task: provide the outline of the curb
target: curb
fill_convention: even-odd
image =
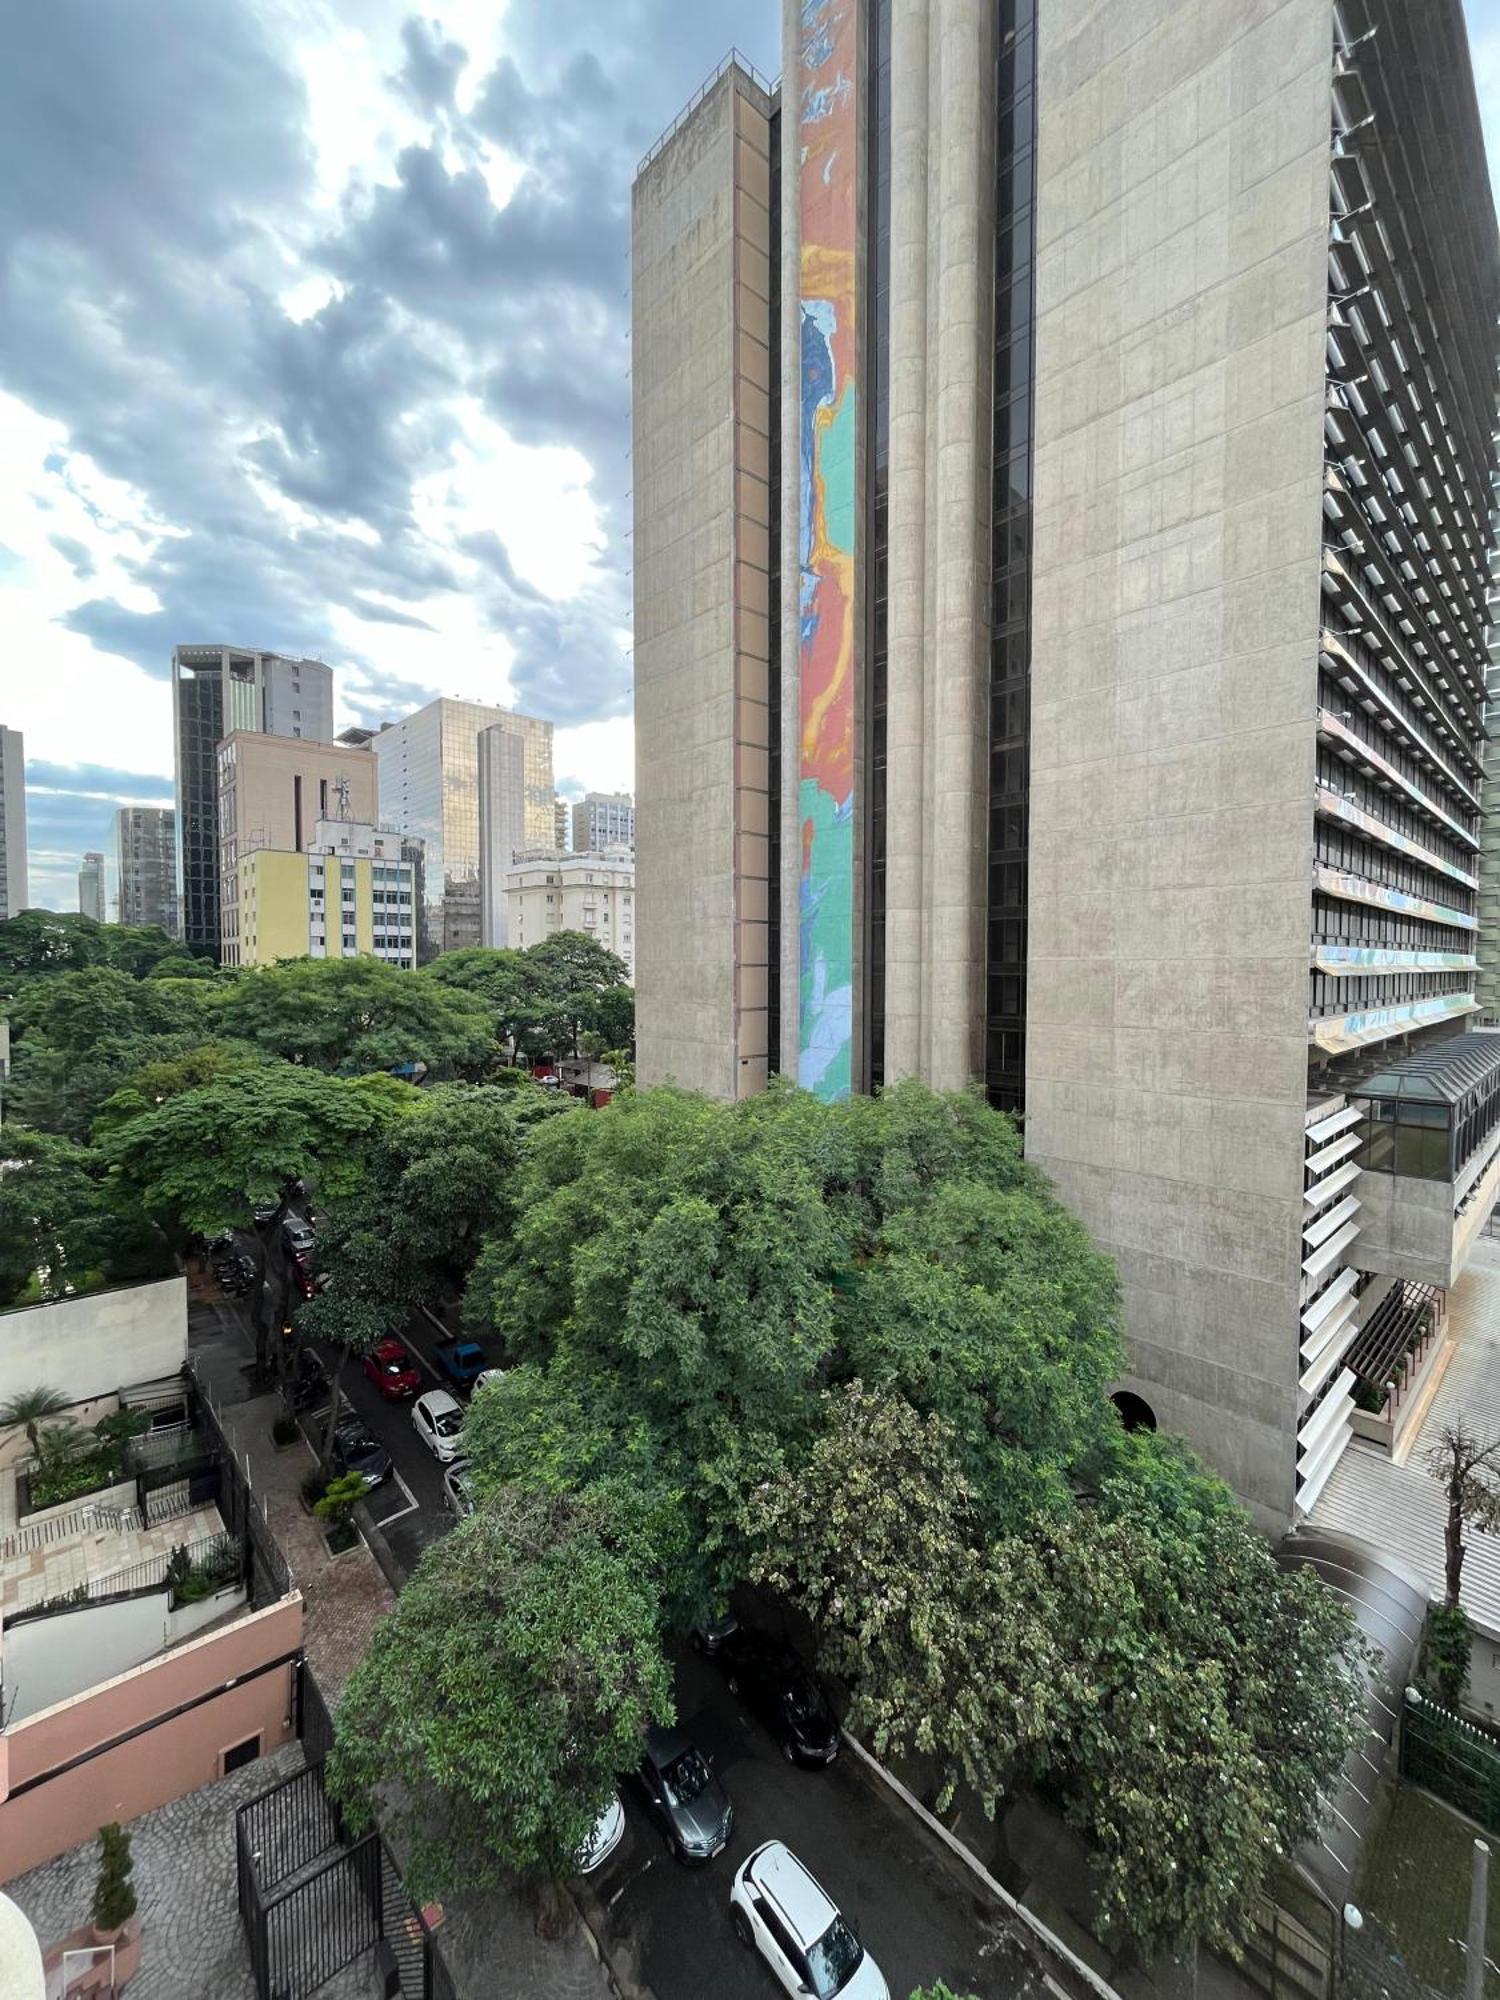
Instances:
[[[581,1881],[575,1886],[570,1886],[567,1892],[591,1952],[604,1971],[618,2000],[658,2000],[655,1991],[636,1973],[633,1951],[618,1946],[613,1953],[605,1942],[608,1927],[604,1908],[595,1892],[586,1882]]]
[[[1117,1991],[996,1880],[972,1852],[953,1834],[847,1729],[841,1729],[841,1737],[869,1778],[887,1789],[922,1825],[1033,1938],[1052,1957],[1064,1965],[1100,2000],[1122,2000]],[[1059,1991],[1043,1966],[1042,1979],[1055,1992]]]

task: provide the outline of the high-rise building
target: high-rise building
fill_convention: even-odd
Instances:
[[[377,815],[377,760],[371,751],[328,742],[301,741],[259,732],[231,731],[218,746],[218,804],[220,823],[220,961],[231,966],[246,963],[240,930],[240,862],[260,849],[295,854],[308,853],[319,822],[346,821],[355,825],[373,825]]]
[[[191,951],[218,956],[220,875],[217,748],[229,733],[253,731],[328,743],[333,737],[332,671],[325,663],[215,645],[175,647],[172,664],[176,774],[177,873],[182,905],[182,939]]]
[[[592,938],[623,961],[633,981],[635,970],[635,861],[628,848],[618,847],[600,852],[525,851],[518,855],[508,874],[506,886],[508,941],[523,950],[560,931],[575,931]]]
[[[559,795],[554,801],[554,846],[559,853],[569,851],[572,844],[571,837],[571,808],[568,800]]]
[[[571,806],[571,848],[578,851],[598,851],[614,847],[635,848],[635,814],[633,794],[589,792]]]
[[[26,807],[23,735],[17,730],[0,725],[0,921],[18,914],[29,905],[28,881]]]
[[[120,923],[129,925],[158,926],[172,936],[177,935],[177,915],[175,815],[171,808],[128,806],[116,810],[116,857]]]
[[[398,834],[355,821],[319,819],[303,851],[266,846],[241,853],[225,891],[226,906],[234,904],[231,930],[240,965],[262,965],[293,957],[349,957],[368,955],[405,969],[416,966],[414,872]]]
[[[479,816],[479,736],[493,725],[520,737],[523,744],[525,841],[528,846],[550,847],[554,830],[551,722],[487,705],[443,697],[377,732],[371,747],[379,758],[381,818],[423,844],[425,887],[419,957],[423,962],[440,952],[479,944],[481,933],[481,850]]]
[[[106,919],[106,893],[103,853],[86,850],[78,875],[78,904],[80,914],[102,924]]]
[[[1125,10],[1081,0],[789,0],[780,100],[732,64],[644,161],[634,192],[635,584],[641,948],[639,1071],[735,1095],[778,1068],[827,1096],[914,1074],[1025,1113],[1026,1149],[1122,1271],[1130,1360],[1121,1407],[1189,1432],[1268,1524],[1307,1510],[1334,1465],[1392,1336],[1453,1280],[1500,1185],[1500,1036],[1461,1032],[1475,1010],[1489,498],[1500,259],[1460,0],[1144,1]]]
[[[504,948],[508,943],[506,881],[517,854],[528,846],[525,807],[525,743],[520,734],[494,723],[478,732],[478,797],[480,857],[480,943],[489,948]]]

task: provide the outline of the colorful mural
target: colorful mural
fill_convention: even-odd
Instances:
[[[856,294],[858,0],[802,0],[799,115],[800,153],[800,762],[800,961],[799,1082],[826,1100],[848,1095],[852,1082],[854,955],[854,685],[857,385]]]

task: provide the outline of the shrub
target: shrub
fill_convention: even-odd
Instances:
[[[1425,1638],[1424,1657],[1425,1677],[1440,1700],[1451,1708],[1460,1706],[1466,1694],[1471,1652],[1471,1629],[1468,1618],[1461,1607],[1435,1606],[1429,1610]]]
[[[92,1912],[95,1925],[100,1931],[113,1931],[124,1925],[137,1911],[137,1898],[130,1879],[133,1869],[130,1851],[130,1837],[117,1821],[101,1827],[99,1831],[99,1870],[93,1898]]]

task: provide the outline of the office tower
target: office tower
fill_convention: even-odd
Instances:
[[[479,797],[479,734],[496,725],[523,740],[526,844],[549,847],[555,834],[551,722],[483,704],[440,697],[410,716],[381,728],[371,745],[379,759],[381,818],[423,844],[425,885],[419,957],[423,962],[440,952],[478,944],[481,935]]]
[[[191,951],[217,957],[219,948],[219,885],[218,743],[229,733],[253,731],[328,743],[333,737],[332,671],[325,663],[221,646],[180,646],[174,649],[172,667],[176,769],[177,873],[182,905],[182,939]]]
[[[1174,0],[1104,10],[1083,0],[819,0],[789,10],[771,266],[780,272],[780,556],[769,642],[781,764],[757,759],[746,707],[741,523],[762,513],[742,421],[717,424],[713,468],[699,434],[730,401],[737,321],[757,292],[738,174],[771,102],[730,69],[644,163],[635,190],[636,585],[642,1080],[673,1074],[728,1096],[758,1080],[733,1047],[769,964],[767,1062],[827,1096],[913,1074],[1025,1112],[1026,1150],[1121,1268],[1130,1359],[1121,1408],[1190,1433],[1268,1525],[1306,1511],[1332,1470],[1393,1335],[1452,1283],[1500,1186],[1500,1036],[1462,1033],[1475,999],[1486,564],[1500,258],[1459,0],[1287,0],[1270,10]],[[766,941],[754,924],[761,791],[781,861],[767,864]]]
[[[246,963],[241,937],[240,864],[246,855],[262,850],[307,854],[320,822],[345,821],[355,825],[374,825],[377,805],[377,760],[371,751],[327,742],[298,741],[279,735],[233,730],[219,744],[217,789],[220,827],[220,961],[231,966]]]
[[[777,846],[771,811],[776,710],[773,664],[780,364],[772,366],[778,274],[774,247],[779,118],[763,80],[732,58],[646,158],[633,189],[633,437],[636,753],[641,815],[636,851],[644,892],[639,909],[638,1053],[641,1081],[665,1079],[733,1098],[765,1086],[774,986],[769,925]]]
[[[351,957],[367,954],[404,969],[416,966],[414,864],[403,855],[400,835],[352,820],[319,819],[302,851],[265,846],[241,854],[225,891],[226,907],[234,905],[234,917],[226,927],[233,933],[240,965],[270,964],[287,957]]]
[[[177,935],[178,901],[176,886],[175,813],[169,808],[126,806],[116,810],[116,857],[119,902],[118,917],[122,924],[159,927],[172,936]]]
[[[597,852],[522,851],[508,872],[506,887],[508,937],[512,947],[526,949],[558,931],[576,931],[588,936],[622,959],[633,982],[635,973],[635,863],[629,849],[618,847]]]
[[[559,795],[554,801],[554,846],[559,853],[568,851],[572,844],[571,837],[571,810],[569,801]]]
[[[23,735],[20,731],[0,725],[0,921],[18,914],[28,905],[27,834]]]
[[[103,854],[95,851],[86,851],[78,875],[78,902],[80,914],[102,924],[106,919],[106,902]]]
[[[494,723],[478,732],[478,795],[480,866],[480,943],[489,948],[504,948],[508,943],[506,881],[517,854],[528,846],[525,807],[525,743],[520,734]]]
[[[635,812],[633,794],[589,792],[571,807],[571,848],[578,851],[599,851],[613,846],[633,849],[635,842]]]

